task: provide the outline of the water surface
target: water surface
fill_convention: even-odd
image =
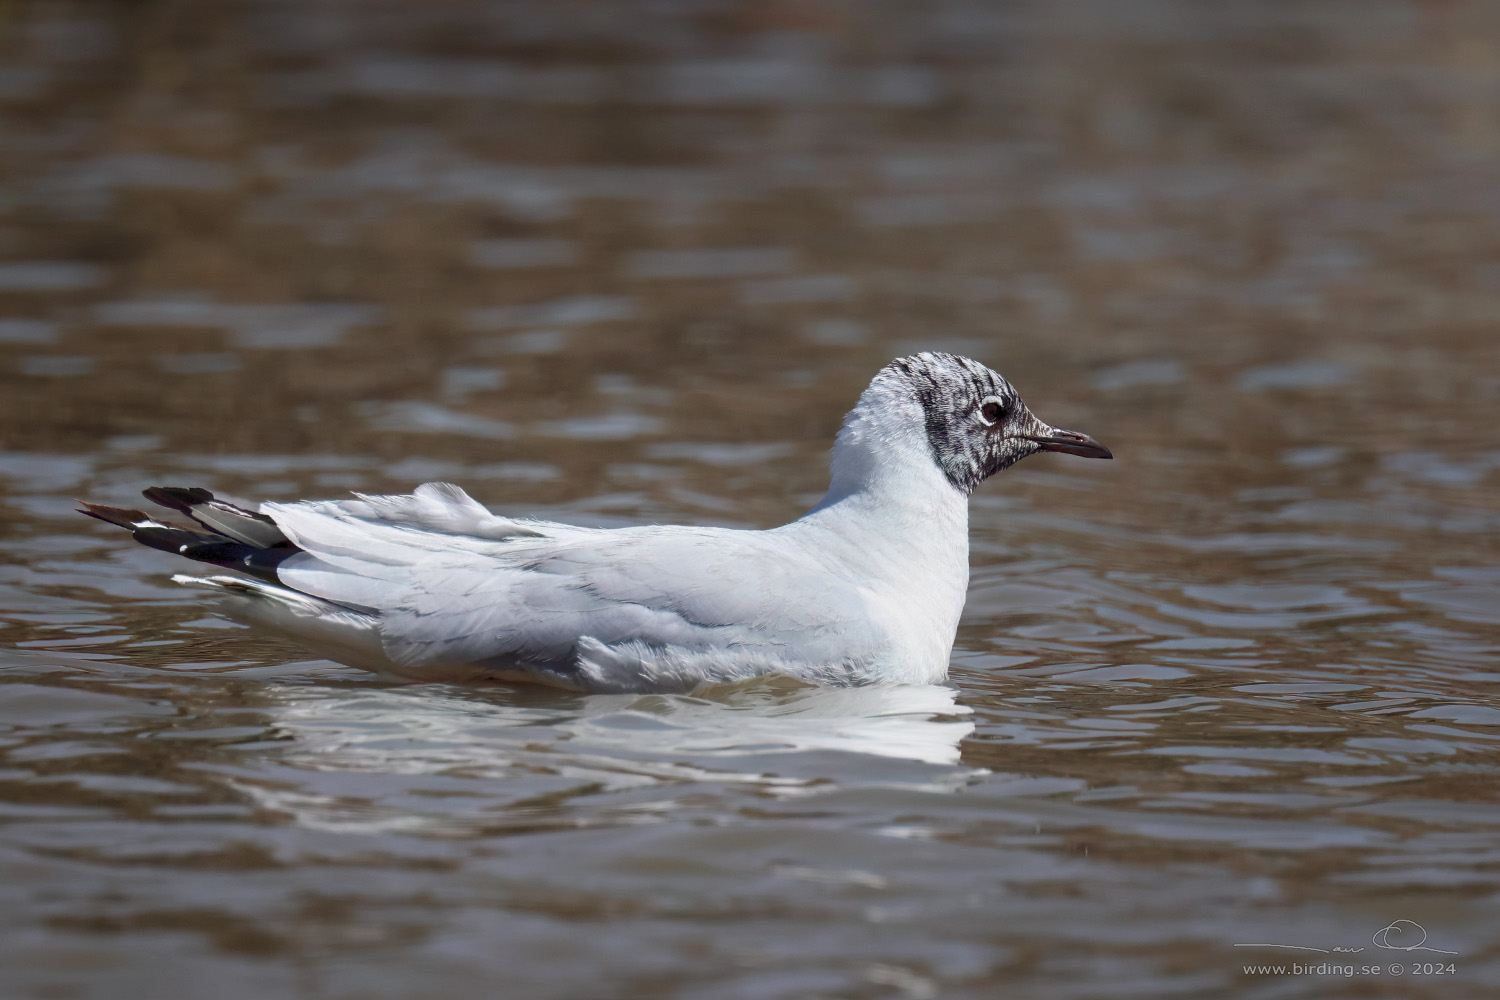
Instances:
[[[1467,997],[1500,984],[1500,442],[1500,262],[1494,14],[1483,4],[729,4],[300,4],[267,1],[211,6],[19,3],[0,15],[0,994],[21,998],[154,996],[692,998]],[[602,525],[665,521],[766,528],[796,516],[820,495],[838,419],[882,362],[917,349],[958,349],[1003,370],[1042,418],[1105,440],[1113,464],[1039,455],[981,488],[972,502],[973,581],[947,687],[822,691],[772,679],[685,696],[581,696],[501,687],[393,686],[226,623],[168,578],[177,564],[73,513],[71,497],[131,506],[144,485],[197,483],[245,500],[329,496],[453,479],[495,509]]]

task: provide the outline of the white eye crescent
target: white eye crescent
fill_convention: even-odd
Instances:
[[[990,396],[983,399],[978,409],[979,419],[987,426],[991,426],[1003,419],[1006,413],[1006,408],[1003,400],[995,396]]]

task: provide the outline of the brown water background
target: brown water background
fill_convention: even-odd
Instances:
[[[0,6],[0,995],[9,998],[705,998],[1482,997],[1500,983],[1500,14],[1492,3],[724,0],[577,2],[11,2]],[[698,697],[582,697],[504,688],[391,687],[227,624],[166,578],[178,564],[72,512],[71,496],[127,505],[150,483],[199,484],[248,500],[391,490],[448,478],[499,510],[597,523],[781,524],[819,495],[838,418],[886,359],[928,347],[966,352],[1005,372],[1044,420],[1093,433],[1116,451],[1113,464],[1039,456],[982,487],[973,502],[973,585],[947,688],[819,692],[770,681]]]

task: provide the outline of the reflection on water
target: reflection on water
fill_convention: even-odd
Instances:
[[[1500,804],[1493,779],[1500,732],[1500,453],[1489,431],[1500,393],[1495,10],[1479,2],[1282,5],[1165,2],[866,6],[819,3],[266,3],[215,5],[14,4],[0,10],[0,995],[30,998],[146,996],[467,997],[724,997],[1481,996],[1500,983]],[[1029,461],[982,488],[973,503],[973,575],[949,687],[823,691],[768,681],[689,696],[586,697],[500,688],[392,687],[226,623],[168,579],[173,560],[81,522],[71,497],[136,506],[143,485],[197,483],[249,500],[396,490],[449,478],[501,510],[600,526],[653,521],[764,527],[793,518],[821,495],[831,434],[869,375],[894,354],[956,349],[995,365],[1047,419],[1099,434],[1116,463]],[[1245,970],[1288,958],[1238,945],[1353,946],[1407,920],[1454,957],[1452,976],[1390,975],[1391,952],[1368,945],[1378,975]]]
[[[319,794],[315,777],[290,789],[249,783],[235,785],[266,809],[284,811],[311,828],[361,832],[429,830],[444,837],[500,822],[499,810],[525,812],[528,825],[539,820],[520,804],[543,796],[551,803],[557,825],[596,824],[601,818],[566,806],[573,797],[652,789],[671,796],[672,786],[688,783],[751,782],[775,797],[815,792],[829,778],[819,767],[798,776],[822,750],[949,765],[959,761],[959,742],[975,728],[952,688],[930,686],[821,690],[769,681],[692,696],[545,696],[425,686],[413,689],[272,687],[265,709],[279,737],[291,741],[278,758],[291,767],[319,772],[380,774],[387,779],[355,798],[337,781],[338,794]],[[944,790],[961,787],[973,772],[963,769],[885,771],[859,762],[840,782],[895,784]],[[620,822],[660,820],[661,803]],[[484,781],[491,790],[481,796],[474,781]]]

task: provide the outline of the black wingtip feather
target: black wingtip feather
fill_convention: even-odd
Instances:
[[[148,516],[142,511],[130,509],[114,508],[75,499],[75,502],[81,505],[78,512],[133,531],[139,523],[149,520]]]
[[[189,528],[173,525],[148,524],[134,528],[133,537],[140,543],[159,550],[179,554],[186,554],[190,548],[205,545],[212,545],[225,541],[221,536],[213,536]]]
[[[211,491],[198,487],[169,487],[157,486],[143,490],[142,496],[154,503],[179,511],[197,519],[192,507],[208,504],[234,512],[239,515],[266,523],[274,523],[273,519],[268,516],[216,498]]]
[[[132,534],[136,541],[149,547],[225,568],[238,570],[271,583],[277,583],[276,567],[287,558],[300,551],[290,546],[262,549],[218,535],[178,526],[147,525],[135,528]]]
[[[139,510],[110,507],[79,500],[79,512],[131,531],[135,540],[146,546],[226,568],[235,569],[271,583],[277,583],[276,566],[300,550],[287,541],[266,545],[256,545],[231,538],[197,515],[193,507],[212,503],[216,511],[230,510],[255,520],[274,523],[269,517],[216,500],[211,492],[203,488],[153,487],[143,491],[143,495],[154,503],[188,515],[197,527],[168,523]]]
[[[157,486],[144,489],[141,494],[153,503],[190,515],[192,505],[214,501],[214,495],[209,491],[202,488],[165,487]]]

